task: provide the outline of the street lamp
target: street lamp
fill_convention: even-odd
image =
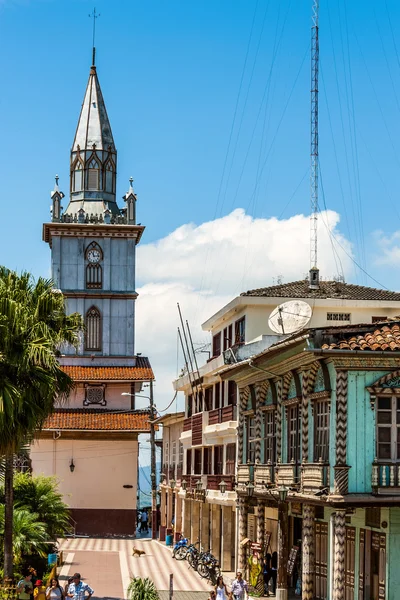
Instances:
[[[227,487],[227,485],[225,481],[223,480],[221,480],[219,484],[219,489],[221,494],[225,494]]]
[[[200,492],[202,491],[203,483],[202,485],[202,481],[200,478],[196,483],[196,489],[199,493]]]
[[[288,491],[289,491],[287,487],[283,485],[277,488],[277,489],[279,496],[279,500],[281,503],[285,503],[287,498]]]
[[[171,479],[169,483],[170,483],[170,486],[173,491],[174,487],[175,489],[176,483],[175,479]]]
[[[246,486],[247,494],[250,497],[252,497],[254,492],[254,485],[249,481]]]
[[[166,479],[166,475],[165,473],[161,473],[160,476],[160,483],[162,484]]]
[[[187,483],[186,479],[183,479],[181,482],[181,487],[183,491],[186,491],[187,487]]]

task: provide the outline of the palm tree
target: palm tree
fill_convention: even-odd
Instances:
[[[66,398],[74,382],[61,369],[57,359],[60,345],[67,343],[76,345],[82,325],[81,315],[75,314],[67,316],[65,312],[64,298],[61,293],[54,289],[50,280],[40,279],[35,283],[31,275],[27,273],[19,274],[0,266],[0,454],[5,455],[5,513],[4,536],[4,577],[12,577],[13,571],[12,537],[13,511],[13,455],[24,440],[42,427],[46,418],[52,412],[55,400]]]
[[[14,475],[14,509],[24,509],[37,515],[38,520],[45,523],[48,539],[55,541],[57,537],[65,534],[70,528],[70,512],[68,506],[64,503],[62,495],[58,490],[58,483],[56,477],[37,476],[33,476],[29,473],[19,473]]]
[[[45,523],[39,520],[38,515],[27,510],[21,509],[15,509],[13,513],[13,558],[15,563],[21,565],[22,559],[24,555],[28,555],[34,553],[44,557],[48,552],[49,548],[47,532]],[[5,509],[4,505],[0,505],[0,536],[4,535],[5,519]]]
[[[143,579],[138,577],[139,578],[132,578],[127,591],[129,600],[159,600],[159,596],[157,590],[153,581],[148,578]]]

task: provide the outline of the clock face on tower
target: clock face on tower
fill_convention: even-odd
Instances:
[[[91,249],[87,254],[87,258],[90,263],[97,263],[100,261],[101,257],[100,251],[95,249]]]

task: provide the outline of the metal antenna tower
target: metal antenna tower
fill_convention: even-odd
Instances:
[[[319,0],[312,0],[312,18],[311,41],[311,169],[310,180],[311,204],[310,227],[310,288],[318,289],[319,285],[318,254],[318,172],[319,168],[318,143],[318,92],[319,70]]]

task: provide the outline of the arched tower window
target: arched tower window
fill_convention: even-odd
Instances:
[[[86,249],[85,254],[85,258],[87,262],[86,267],[86,288],[93,289],[102,289],[102,267],[101,262],[103,259],[103,253],[101,248],[96,242],[92,242]]]
[[[98,161],[94,158],[92,158],[89,163],[88,170],[88,181],[87,179],[88,190],[98,190],[100,181],[100,166]]]
[[[82,164],[80,160],[78,160],[75,164],[72,176],[73,177],[72,184],[72,191],[81,191],[83,188],[83,175]]]
[[[85,322],[86,329],[85,334],[85,350],[101,351],[102,343],[102,329],[101,316],[100,312],[97,307],[93,306],[87,311]]]
[[[107,192],[114,193],[115,191],[115,173],[113,164],[111,160],[108,160],[105,166],[105,191]]]

